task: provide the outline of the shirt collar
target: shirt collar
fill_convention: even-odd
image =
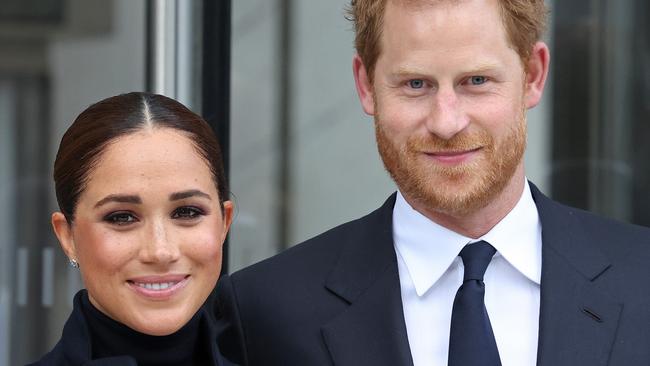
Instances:
[[[541,281],[541,225],[536,206],[533,200],[529,185],[526,183],[521,197],[513,209],[485,235],[478,239],[473,239],[450,230],[432,221],[411,207],[399,191],[393,211],[393,232],[395,249],[404,261],[419,297],[424,295],[440,278],[448,269],[466,244],[484,239],[497,249],[496,257],[501,256],[528,279],[539,285]]]

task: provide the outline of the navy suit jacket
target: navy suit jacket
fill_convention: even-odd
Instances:
[[[403,314],[397,264],[392,235],[392,210],[396,199],[393,194],[381,208],[360,219],[344,224],[271,258],[221,279],[218,286],[215,310],[220,323],[219,345],[224,355],[243,365],[271,365],[404,366],[413,365]],[[546,197],[531,183],[532,193],[542,222],[542,270],[538,362],[539,366],[650,366],[650,229],[617,222],[559,204]]]

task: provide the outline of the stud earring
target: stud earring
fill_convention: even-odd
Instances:
[[[69,259],[69,265],[74,268],[79,268],[79,264],[76,260],[72,259]]]

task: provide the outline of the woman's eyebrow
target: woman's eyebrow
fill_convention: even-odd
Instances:
[[[201,197],[209,199],[207,200],[211,200],[211,199],[210,195],[201,191],[197,189],[191,189],[193,190],[189,190],[178,192],[177,192],[170,194],[169,199],[170,201],[174,201],[183,199],[191,197]]]
[[[125,203],[140,204],[143,202],[139,196],[135,195],[114,194],[110,194],[97,202],[94,207],[97,208],[107,203],[112,202]]]

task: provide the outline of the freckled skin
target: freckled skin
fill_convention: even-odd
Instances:
[[[188,322],[211,292],[219,276],[222,258],[222,245],[231,222],[232,204],[226,200],[223,215],[219,203],[218,192],[207,164],[196,151],[190,139],[175,130],[166,128],[156,128],[139,131],[119,138],[107,146],[91,173],[85,190],[81,195],[75,211],[75,220],[70,228],[61,213],[53,214],[53,226],[66,255],[79,261],[81,274],[93,305],[110,317],[140,332],[153,335],[171,334]],[[188,276],[185,286],[168,299],[154,299],[143,296],[133,289],[130,279],[153,275],[158,276],[170,274]],[[109,195],[128,195],[140,197],[141,203],[108,202],[96,208],[96,203]],[[170,200],[170,194],[196,189],[210,197],[194,196],[178,200]],[[112,221],[106,218],[115,213],[117,218]]]

